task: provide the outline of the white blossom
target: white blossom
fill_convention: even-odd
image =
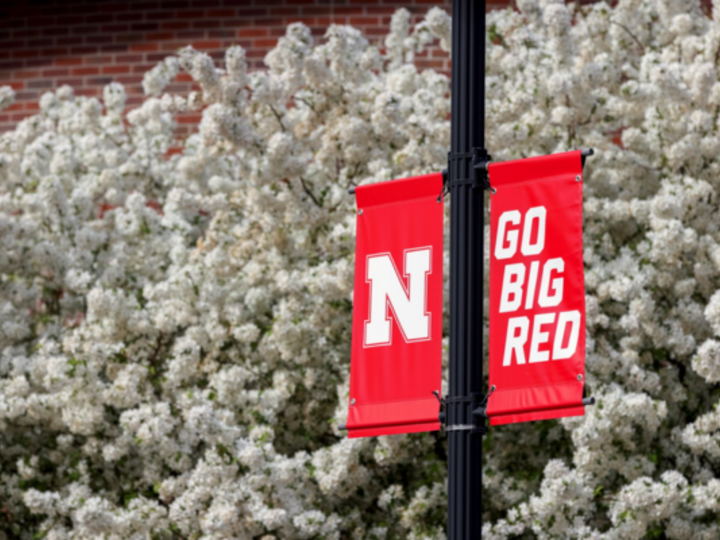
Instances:
[[[383,53],[354,28],[333,24],[318,45],[305,25],[293,24],[266,58],[266,70],[248,72],[244,49],[231,46],[221,67],[190,46],[160,63],[143,77],[146,101],[127,112],[123,86],[108,84],[101,100],[78,96],[67,86],[41,96],[39,112],[0,137],[0,519],[25,534],[51,539],[98,538],[426,539],[445,538],[447,447],[442,433],[347,439],[336,427],[347,418],[355,209],[348,187],[442,170],[450,146],[448,77],[413,65],[414,56],[436,40],[449,50],[451,21],[436,7],[415,27],[405,9],[394,14]],[[620,0],[614,8],[603,2],[580,6],[558,0],[517,0],[518,10],[492,11],[487,18],[487,147],[497,162],[591,146],[597,152],[585,165],[583,215],[587,327],[586,378],[596,404],[583,417],[492,428],[484,457],[485,538],[537,537],[543,539],[716,538],[720,496],[717,468],[720,419],[715,386],[720,379],[720,252],[718,132],[720,25],[704,16],[696,0]],[[198,131],[182,141],[174,135],[177,113],[203,111]],[[182,96],[165,91],[182,69],[201,89]],[[13,90],[0,88],[0,108],[12,104]],[[447,337],[443,357],[447,385]]]

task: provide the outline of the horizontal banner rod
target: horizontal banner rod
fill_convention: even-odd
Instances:
[[[594,148],[581,148],[581,155],[583,158],[594,155]],[[485,162],[481,164],[481,168],[487,173],[489,168],[490,162]],[[348,194],[354,195],[356,191],[356,187],[354,186],[348,189]]]
[[[487,407],[480,407],[473,410],[472,414],[475,416],[486,417],[487,415],[486,411]],[[594,397],[587,397],[582,399],[582,405],[587,406],[594,405],[596,401]],[[536,412],[534,411],[522,411],[525,412]],[[541,410],[547,410],[545,409],[538,409]]]

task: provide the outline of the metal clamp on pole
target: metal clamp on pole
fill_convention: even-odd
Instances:
[[[490,189],[490,186],[487,172],[491,157],[485,148],[480,148],[474,147],[470,153],[448,153],[449,168],[458,172],[458,176],[448,180],[449,175],[444,174],[443,179],[446,186],[446,192],[449,192],[453,186],[466,185],[470,185],[473,189],[477,188]],[[469,170],[466,169],[466,164],[469,164]]]
[[[480,394],[473,394],[468,397],[446,397],[443,401],[445,410],[440,412],[439,417],[440,422],[442,423],[446,433],[456,431],[468,431],[474,434],[484,435],[488,431],[485,422],[485,418],[478,418],[475,412],[483,407],[478,405],[485,403],[486,399],[484,395]]]
[[[585,161],[587,157],[594,155],[594,149],[592,148],[582,148],[581,151],[581,165],[584,170]]]
[[[473,158],[472,165],[475,172],[476,187],[482,186],[485,191],[491,189],[488,172],[488,167],[492,159],[485,148],[473,148]]]

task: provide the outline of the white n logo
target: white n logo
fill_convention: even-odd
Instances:
[[[404,251],[404,275],[407,279],[407,288],[390,254],[386,253],[367,256],[366,267],[366,282],[370,285],[369,304],[369,319],[365,321],[364,344],[365,348],[392,344],[392,331],[389,311],[392,311],[406,342],[426,341],[430,339],[431,314],[427,312],[427,276],[431,273],[432,247],[423,247]]]

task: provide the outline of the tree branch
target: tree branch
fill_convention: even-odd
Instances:
[[[620,23],[614,21],[610,21],[610,23],[615,25],[621,28],[633,39],[640,49],[641,54],[645,55],[645,49],[643,45],[637,37],[632,32],[628,27]]]
[[[286,132],[286,129],[282,121],[282,119],[280,115],[275,109],[272,105],[268,105],[268,106],[276,118],[283,132]]]
[[[321,204],[307,185],[307,184],[303,177],[300,177],[301,184],[305,192],[312,200],[318,207],[322,208],[322,204]]]
[[[313,111],[316,115],[318,114],[313,105],[307,100],[303,98],[295,97],[296,100],[303,103],[304,104]]]

